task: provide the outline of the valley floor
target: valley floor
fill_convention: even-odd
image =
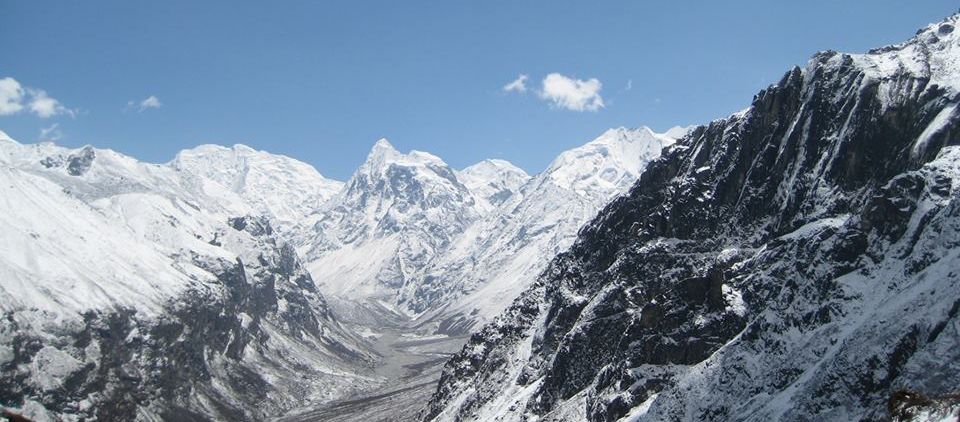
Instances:
[[[309,408],[295,410],[277,420],[285,422],[328,421],[333,422],[361,421],[366,422],[415,420],[435,389],[443,366],[450,356],[459,350],[467,340],[467,336],[425,336],[418,334],[412,322],[392,314],[373,321],[365,321],[359,332],[368,331],[373,350],[382,357],[371,369],[371,376],[385,382],[374,389],[352,396],[343,398]],[[366,305],[367,310],[377,305]]]

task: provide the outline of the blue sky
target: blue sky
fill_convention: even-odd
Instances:
[[[386,137],[401,150],[416,149],[432,152],[458,168],[486,158],[505,158],[533,173],[541,170],[562,150],[584,143],[610,127],[647,125],[657,129],[706,122],[745,108],[756,91],[776,81],[791,65],[802,65],[816,51],[826,49],[854,52],[905,40],[924,25],[957,11],[957,0],[905,1],[901,0],[772,2],[768,1],[579,2],[561,1],[294,1],[267,2],[211,1],[90,1],[0,0],[0,78],[14,78],[22,92],[24,109],[16,112],[0,103],[0,129],[24,143],[51,137],[70,147],[91,143],[155,162],[167,162],[178,150],[203,143],[244,144],[308,161],[328,176],[345,180],[379,137]],[[521,74],[527,75],[526,92],[502,90]],[[547,90],[555,96],[544,99],[542,81],[553,72],[561,78]]]

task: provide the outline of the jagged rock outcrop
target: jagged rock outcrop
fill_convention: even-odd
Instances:
[[[899,390],[892,395],[888,403],[888,409],[893,422],[934,422],[960,419],[960,394],[956,394],[934,397],[928,397],[916,392],[904,390]]]

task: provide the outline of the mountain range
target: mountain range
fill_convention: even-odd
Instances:
[[[112,151],[89,147],[69,149],[47,143],[24,145],[0,134],[0,164],[4,182],[0,267],[3,294],[0,351],[2,403],[34,417],[130,419],[134,417],[256,419],[368,389],[383,382],[368,371],[381,359],[363,334],[379,328],[355,324],[349,311],[340,319],[329,302],[380,306],[405,318],[431,313],[417,330],[425,334],[452,330],[439,325],[456,310],[459,334],[494,311],[472,316],[450,305],[481,286],[521,289],[533,281],[539,260],[511,286],[498,286],[483,279],[461,280],[465,265],[498,254],[489,230],[510,227],[514,241],[544,257],[571,240],[577,228],[608,200],[632,184],[648,160],[673,139],[644,130],[616,129],[581,147],[565,153],[544,173],[534,178],[504,160],[487,160],[462,170],[453,170],[439,158],[424,152],[399,153],[385,139],[376,143],[365,161],[346,183],[328,179],[306,163],[239,145],[229,147],[206,145],[179,152],[169,164],[148,164]],[[513,216],[542,223],[551,211],[554,221],[527,236]],[[577,211],[570,216],[556,211],[560,207]]]
[[[436,353],[429,364],[446,361],[440,379],[374,396],[386,403],[423,384],[434,393],[419,416],[423,421],[852,420],[939,420],[956,415],[960,297],[960,45],[958,14],[926,27],[906,42],[856,54],[823,51],[755,96],[747,109],[701,126],[654,130],[617,128],[562,154],[535,176],[499,158],[457,170],[427,151],[401,152],[381,138],[346,182],[331,180],[306,163],[243,146],[204,145],[180,152],[169,163],[153,164],[92,146],[70,149],[50,143],[21,144],[0,133],[0,294],[0,406],[35,420],[264,420],[321,404],[351,407],[355,397],[404,380],[387,380],[375,368],[408,369],[424,362],[386,362],[399,344],[416,349],[439,337],[467,343],[453,357]],[[383,409],[386,415],[409,415],[411,409]]]

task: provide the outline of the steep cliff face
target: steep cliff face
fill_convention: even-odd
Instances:
[[[0,134],[0,205],[0,291],[5,299],[0,304],[0,404],[38,420],[131,420],[138,419],[191,420],[261,420],[290,408],[344,393],[372,381],[356,374],[372,358],[358,338],[341,328],[292,247],[278,238],[267,218],[244,215],[255,210],[236,197],[215,197],[197,189],[190,178],[167,166],[141,163],[111,151],[89,148],[69,150],[49,144],[21,145]]]
[[[482,328],[448,365],[424,419],[431,420],[666,420],[874,420],[884,417],[890,393],[903,388],[935,394],[951,393],[960,377],[955,345],[960,337],[960,271],[960,124],[957,67],[960,49],[956,16],[924,29],[906,43],[856,55],[827,52],[816,55],[804,69],[794,68],[777,84],[759,93],[747,110],[695,129],[649,166],[629,194],[613,201],[584,229],[570,250],[558,256],[530,289],[492,323]]]

